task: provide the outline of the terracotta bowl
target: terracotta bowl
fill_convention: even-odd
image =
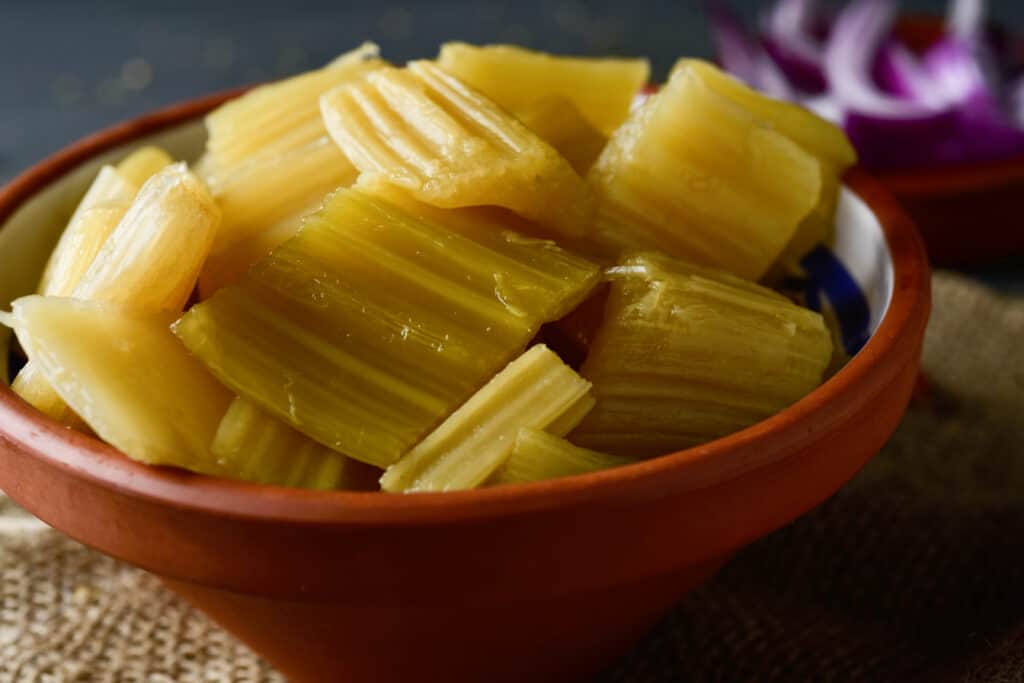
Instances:
[[[851,363],[808,397],[766,421],[716,442],[623,468],[549,482],[460,493],[407,495],[303,491],[233,482],[136,464],[97,440],[62,428],[25,404],[0,381],[0,488],[35,515],[72,538],[160,576],[168,586],[259,652],[293,682],[353,681],[381,683],[416,680],[537,682],[585,680],[619,657],[689,592],[707,580],[737,549],[789,522],[825,500],[876,454],[901,419],[916,376],[930,300],[928,263],[914,227],[888,195],[861,172],[852,172],[840,209],[838,251],[870,302],[872,337]],[[31,290],[67,215],[99,164],[144,141],[162,144],[183,158],[195,158],[205,137],[199,116],[224,99],[219,95],[161,111],[84,139],[38,165],[0,191],[0,306]]]
[[[996,260],[1024,252],[1024,233],[1015,217],[1020,211],[1024,188],[1024,155],[1016,155],[1005,159],[920,169],[876,171],[875,176],[905,208],[922,233],[930,259],[936,264],[946,266],[968,266]],[[940,38],[944,30],[942,20],[932,16],[909,16],[901,20],[897,28],[900,38],[914,49],[923,50]],[[1017,44],[1018,50],[1024,58],[1024,44]]]

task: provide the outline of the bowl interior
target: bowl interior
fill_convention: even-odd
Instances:
[[[202,119],[195,119],[140,138],[96,156],[74,168],[39,191],[20,205],[0,227],[0,300],[0,307],[7,308],[14,299],[34,291],[44,265],[65,224],[101,165],[117,161],[134,148],[147,144],[161,145],[178,159],[195,160],[202,153],[206,135]],[[869,207],[851,191],[844,187],[837,215],[835,256],[852,278],[856,291],[846,293],[867,306],[867,319],[860,323],[868,336],[874,333],[886,313],[893,292],[893,264],[880,223]],[[10,382],[9,365],[6,361],[11,340],[10,330],[0,328],[0,380]],[[843,306],[834,306],[840,324],[845,324]],[[832,307],[826,291],[822,305]]]

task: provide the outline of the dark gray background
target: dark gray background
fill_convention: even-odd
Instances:
[[[81,135],[158,106],[220,89],[279,76],[316,66],[367,38],[378,41],[391,60],[433,55],[439,42],[455,38],[478,42],[508,41],[565,53],[648,55],[658,77],[682,54],[709,55],[709,46],[702,17],[694,0],[483,0],[390,0],[362,2],[280,0],[247,2],[179,0],[128,1],[48,0],[18,2],[0,1],[0,182]],[[1009,22],[1024,22],[1024,2],[994,0],[994,14]],[[903,5],[910,10],[943,11],[945,0],[909,0]],[[749,0],[733,0],[734,6],[751,19],[766,3]]]

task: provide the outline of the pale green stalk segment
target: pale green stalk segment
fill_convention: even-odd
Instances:
[[[659,455],[721,437],[749,426],[796,402],[820,383],[831,358],[832,342],[821,315],[786,300],[775,292],[713,269],[694,266],[657,254],[637,254],[613,269],[613,280],[604,320],[580,373],[593,382],[597,404],[570,437],[573,443],[623,456],[642,457]]]
[[[218,427],[211,449],[226,476],[252,482],[321,490],[344,489],[366,490],[368,486],[375,487],[376,470],[333,451],[311,440],[246,399],[237,397],[229,407]]]
[[[232,397],[189,353],[168,330],[176,314],[167,312],[143,313],[112,304],[53,297],[31,296],[14,301],[14,321],[19,341],[49,386],[99,437],[137,461],[154,465],[171,465],[209,474],[221,474],[221,469],[209,450],[219,421]]]
[[[565,439],[544,431],[530,428],[521,428],[517,435],[512,453],[503,466],[496,471],[489,481],[489,485],[498,485],[539,481],[587,473],[629,464],[635,460],[581,448],[570,443]]]
[[[590,385],[562,362],[558,356],[543,345],[537,345],[511,363],[396,464],[388,468],[381,480],[382,490],[394,492],[436,491],[468,489],[481,485],[507,459],[513,448],[516,434],[521,427],[550,428],[557,423],[565,427],[568,422],[559,420],[581,402],[588,403]]]
[[[242,279],[192,308],[174,328],[186,345],[225,385],[312,439],[340,453],[382,468],[394,463],[520,352],[541,327],[585,297],[600,280],[598,268],[549,242],[452,230],[444,222],[411,214],[401,207],[360,191],[343,189],[332,194],[318,212],[307,219],[301,232],[255,264]]]

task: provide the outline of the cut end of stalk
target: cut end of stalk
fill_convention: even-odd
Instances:
[[[586,233],[593,208],[588,186],[559,153],[510,114],[433,63],[418,60],[403,68],[382,68],[324,94],[320,101],[324,122],[332,138],[361,172],[375,173],[412,193],[417,199],[442,208],[492,205],[504,207],[540,224],[557,235],[576,238]]]
[[[572,102],[593,128],[605,134],[610,133],[627,118],[633,98],[648,82],[650,67],[647,59],[591,58],[555,55],[510,45],[491,45],[477,46],[459,42],[450,42],[442,45],[437,60],[441,67],[481,92],[509,111],[517,112],[537,101],[550,97],[562,97]]]
[[[745,428],[794,403],[820,384],[832,354],[832,341],[820,315],[794,304],[776,292],[721,271],[695,266],[660,255],[640,254],[627,259],[615,270],[604,319],[580,373],[593,382],[597,404],[571,435],[573,443],[627,457],[650,457],[696,445]]]
[[[174,159],[164,150],[155,146],[145,146],[133,152],[116,166],[121,176],[139,188],[151,177],[164,168],[174,163]]]
[[[139,462],[175,466],[215,475],[220,472],[209,450],[218,422],[230,403],[230,394],[197,362],[167,329],[174,316],[168,313],[142,313],[111,304],[52,297],[32,296],[19,299],[13,303],[19,338],[31,362],[66,405],[76,413],[105,441]]]
[[[578,447],[551,433],[531,428],[521,428],[517,434],[514,447],[509,458],[488,481],[488,485],[501,485],[533,482],[595,472],[636,462],[632,459],[607,454]]]
[[[225,476],[246,481],[290,487],[326,490],[374,490],[380,471],[341,455],[313,441],[245,399],[235,398],[219,425],[211,448]]]
[[[508,458],[512,451],[518,430],[523,427],[539,429],[571,428],[573,419],[563,419],[568,414],[578,413],[577,405],[583,403],[587,409],[594,404],[588,400],[590,385],[544,345],[536,345],[506,367],[397,463],[389,467],[381,478],[381,489],[392,492],[420,492],[471,489],[483,484]]]
[[[713,90],[699,72],[684,68],[631,115],[629,120],[615,132],[588,175],[598,197],[598,219],[592,239],[609,253],[657,249],[679,258],[727,270],[752,281],[761,277],[776,260],[819,198],[821,180],[818,160],[751,110]]]

